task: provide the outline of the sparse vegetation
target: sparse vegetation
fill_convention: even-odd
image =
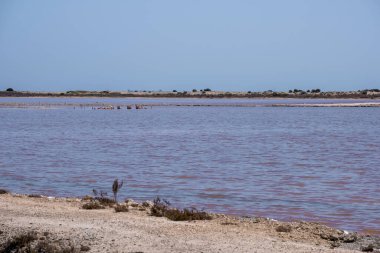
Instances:
[[[101,191],[94,189],[93,190],[94,197],[86,196],[82,199],[84,200],[88,200],[91,202],[83,204],[82,207],[84,209],[90,210],[93,209],[103,209],[108,206],[109,207],[113,207],[116,203],[117,205],[117,195],[119,191],[122,187],[123,185],[123,181],[119,182],[118,179],[115,179],[112,186],[113,196],[114,194],[114,199],[109,198],[107,192]]]
[[[165,92],[161,90],[156,91],[142,90],[144,91],[134,90],[128,90],[128,92],[102,91],[69,90],[64,93],[60,92],[32,92],[14,91],[13,88],[8,88],[0,92],[0,96],[9,97],[28,96],[33,97],[38,96],[49,97],[66,96],[103,97],[134,97],[138,96],[147,97],[203,97],[215,98],[232,97],[266,98],[273,97],[274,91],[270,90],[259,92],[261,91],[241,92],[211,92],[211,88],[199,89],[192,89],[192,92],[173,90]],[[380,98],[380,89],[376,88],[372,89],[365,89],[353,91],[327,91],[321,92],[321,89],[318,88],[314,89],[305,90],[299,89],[293,89],[286,91],[276,91],[276,96],[294,98]]]
[[[7,240],[2,247],[0,251],[0,253],[17,252],[22,252],[21,249],[24,248],[30,248],[30,243],[37,239],[37,234],[34,232],[28,232],[28,233],[13,237]]]
[[[91,201],[91,202],[83,204],[82,207],[83,209],[90,210],[103,209],[106,207],[97,201]]]
[[[42,198],[42,195],[34,194],[29,194],[28,197],[33,198]]]
[[[10,192],[5,189],[0,189],[0,194],[6,194]]]
[[[171,208],[170,206],[170,202],[164,199],[161,200],[158,196],[153,202],[153,206],[151,208],[151,214],[152,216],[161,217],[165,217],[171,220],[176,221],[181,221],[204,220],[211,220],[212,218],[209,214],[203,211],[200,211],[195,208],[189,208],[181,209]]]
[[[112,199],[107,197],[108,193],[106,192],[101,191],[99,192],[95,189],[93,189],[94,199],[92,200],[96,201],[100,202],[99,203],[104,205],[111,206],[116,203],[116,201]]]
[[[37,232],[27,232],[10,238],[2,245],[0,245],[0,253],[70,253],[79,252],[79,248],[77,250],[71,242],[62,243],[65,241],[63,240],[59,242],[50,240],[38,240],[39,236]]]
[[[128,212],[129,210],[127,205],[116,205],[114,208],[115,212]]]
[[[291,232],[292,229],[290,225],[286,224],[284,225],[280,225],[276,227],[276,231],[279,232],[283,232],[287,233]]]

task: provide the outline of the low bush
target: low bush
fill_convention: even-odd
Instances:
[[[114,208],[115,212],[127,212],[129,211],[128,206],[124,205],[116,205]]]
[[[151,208],[151,215],[154,216],[161,217],[165,217],[171,220],[176,221],[181,221],[204,220],[211,220],[212,218],[209,214],[203,211],[198,210],[195,208],[187,208],[181,209],[171,208],[170,206],[170,202],[164,199],[162,200],[158,197],[153,201],[153,205]]]
[[[107,197],[107,192],[99,191],[99,192],[95,189],[93,189],[93,191],[94,197],[87,196],[82,199],[86,200],[90,200],[91,201],[82,205],[82,208],[88,210],[99,209],[103,209],[108,206],[109,207],[113,207],[117,202],[113,199]]]
[[[95,197],[92,199],[99,202],[100,204],[108,206],[112,206],[117,203],[116,202],[115,200],[107,197],[107,192],[100,191],[99,193],[96,189],[93,189],[93,193]]]
[[[30,247],[30,243],[36,240],[38,235],[34,232],[30,232],[28,233],[19,235],[11,238],[6,241],[2,246],[0,250],[0,253],[17,252],[21,252],[22,247],[23,248],[28,248]]]
[[[0,189],[0,194],[6,194],[10,192],[4,189]]]
[[[29,194],[28,197],[33,198],[42,198],[42,195],[34,194]]]
[[[97,201],[91,201],[91,202],[83,204],[82,207],[82,208],[88,210],[99,209],[103,209],[106,207]]]
[[[39,236],[36,232],[30,232],[26,233],[11,237],[0,246],[0,253],[74,253],[79,252],[70,241],[64,240],[59,242],[50,240],[38,240]]]

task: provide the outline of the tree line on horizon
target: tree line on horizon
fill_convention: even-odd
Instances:
[[[305,91],[306,90],[298,89],[288,90],[289,94],[293,93],[293,94],[322,93],[321,89],[317,88],[318,89],[309,89]],[[367,92],[380,92],[380,89],[365,89],[361,90],[356,91],[362,94],[367,94]],[[69,90],[71,91],[66,91],[66,94],[70,94],[85,93],[90,92],[92,91],[80,90]],[[204,88],[206,89],[200,89],[199,92],[204,93],[213,91],[209,88]],[[150,93],[155,91],[151,91],[143,90],[141,91],[137,90],[128,90],[128,92],[146,92]],[[181,93],[186,94],[189,92],[187,91],[180,92],[173,88],[172,92],[175,93]],[[268,90],[267,91],[263,91],[261,92],[257,91],[255,92],[263,93],[267,92],[272,93],[277,93],[278,91]],[[94,93],[110,93],[110,91],[105,90],[103,91],[94,91]],[[4,91],[9,92],[17,92],[12,88],[8,88]],[[191,92],[195,93],[199,91],[198,90],[193,88]],[[254,92],[252,91],[247,91],[246,93],[250,94]],[[225,91],[226,94],[230,93],[229,91]],[[165,92],[165,91],[159,90],[159,92]],[[62,96],[65,93],[61,93]],[[279,91],[282,92],[282,93],[285,91]],[[331,91],[329,92],[333,92],[335,91]],[[347,92],[351,92],[353,91],[349,91]]]

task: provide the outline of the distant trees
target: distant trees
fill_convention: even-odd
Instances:
[[[15,90],[12,88],[7,88],[6,91],[9,92],[13,92]]]
[[[197,92],[197,89],[193,89],[192,92]]]
[[[320,93],[321,91],[320,89],[316,89],[308,90],[306,92],[302,90],[298,89],[293,89],[293,91],[291,90],[289,90],[289,93],[299,93],[303,94],[310,93]]]

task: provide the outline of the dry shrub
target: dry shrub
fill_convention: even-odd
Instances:
[[[6,194],[10,192],[5,189],[0,189],[0,194]]]
[[[30,247],[31,248],[30,253],[76,253],[78,252],[73,245],[61,246],[60,246],[55,243],[50,242],[46,241],[37,241],[39,242],[35,245]]]
[[[97,197],[95,198],[94,199],[94,200],[105,206],[107,206],[111,207],[115,204],[117,203],[112,199],[104,197]]]
[[[35,232],[30,232],[23,234],[9,238],[4,244],[0,246],[0,253],[75,253],[80,252],[70,243],[66,244],[66,245],[51,241],[45,240],[38,240],[38,234]]]
[[[127,212],[129,211],[128,206],[124,205],[116,205],[114,208],[115,212]]]
[[[100,191],[99,193],[96,189],[93,189],[93,193],[95,197],[92,199],[97,201],[101,204],[107,206],[112,206],[117,203],[116,202],[115,200],[107,197],[107,192]]]
[[[193,208],[187,209],[189,208],[181,209],[171,208],[170,206],[170,202],[164,199],[162,201],[158,196],[153,202],[153,206],[151,209],[151,215],[154,216],[161,217],[165,217],[171,220],[176,221],[181,221],[204,220],[211,220],[212,218],[209,214],[203,211],[200,211],[195,208]]]
[[[6,241],[2,246],[0,250],[0,253],[17,252],[22,252],[21,249],[24,248],[29,248],[31,243],[37,239],[37,234],[34,232],[30,232],[28,233],[19,235],[11,238]]]
[[[34,194],[29,194],[28,197],[33,198],[42,198],[42,195]]]
[[[103,205],[100,203],[96,201],[91,201],[91,202],[83,204],[82,207],[84,209],[88,210],[99,209],[103,209],[105,208],[104,205]]]
[[[276,231],[279,232],[283,232],[287,233],[291,232],[292,229],[290,225],[286,224],[285,225],[281,225],[277,226]]]

